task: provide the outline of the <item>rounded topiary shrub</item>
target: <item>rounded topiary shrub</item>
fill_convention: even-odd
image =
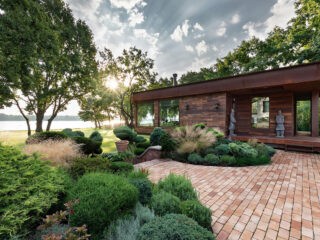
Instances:
[[[156,127],[150,135],[150,144],[153,146],[157,145],[161,145],[161,137],[165,132],[162,128],[158,127]]]
[[[101,142],[94,141],[89,138],[83,137],[74,137],[73,140],[82,147],[81,148],[82,153],[87,155],[94,154],[101,154],[102,152],[101,146]]]
[[[179,198],[169,193],[162,191],[160,191],[152,196],[151,201],[151,207],[154,211],[156,215],[162,216],[169,213],[180,213],[181,211],[180,206],[181,202]]]
[[[169,214],[162,217],[158,217],[143,226],[139,231],[137,239],[140,240],[150,240],[148,239],[157,240],[214,240],[215,238],[212,233],[200,226],[193,220],[184,215],[178,214]]]
[[[215,147],[215,154],[220,155],[228,155],[230,153],[230,149],[228,144],[221,144]]]
[[[172,194],[179,198],[179,199],[183,201],[188,200],[192,200],[197,199],[197,194],[190,181],[190,180],[186,179],[185,177],[172,174],[169,174],[166,178],[160,181],[159,180],[158,186],[159,190],[162,190]]]
[[[220,165],[227,166],[236,166],[237,164],[237,159],[233,156],[228,155],[224,155],[220,157]]]
[[[207,154],[204,159],[205,164],[210,165],[218,165],[220,164],[220,160],[219,156],[218,156],[214,154]]]
[[[146,178],[133,178],[129,180],[131,184],[132,184],[138,189],[139,193],[139,202],[144,205],[149,203],[151,199],[152,195],[152,183]]]
[[[68,137],[65,133],[57,131],[47,131],[43,132],[39,132],[34,134],[29,137],[28,138],[26,141],[27,144],[35,144],[43,141],[52,140],[56,141],[59,140],[67,139]]]
[[[86,173],[93,172],[103,172],[108,171],[110,170],[110,166],[111,164],[109,159],[98,156],[96,157],[83,157],[77,158],[72,161],[68,170],[70,175],[74,178],[78,178]]]
[[[119,174],[128,174],[134,170],[133,164],[132,163],[124,162],[112,162],[110,166],[110,170],[114,173]]]
[[[196,221],[199,225],[210,230],[211,230],[211,210],[208,208],[204,206],[199,202],[195,200],[190,200],[182,202],[181,207],[181,213],[184,214],[189,217]]]
[[[101,143],[103,142],[103,138],[101,134],[97,131],[94,131],[94,133],[93,131],[89,137],[89,139],[90,139],[97,142]]]
[[[188,163],[195,164],[201,164],[203,163],[203,159],[200,155],[196,153],[193,153],[189,155],[188,158]]]
[[[111,174],[99,173],[92,173],[82,176],[74,186],[68,193],[68,200],[74,200],[78,199],[79,203],[74,205],[74,213],[70,217],[70,222],[72,226],[80,226],[86,224],[90,233],[96,236],[103,232],[104,229],[113,221],[120,217],[132,212],[138,200],[138,190],[125,178]]]

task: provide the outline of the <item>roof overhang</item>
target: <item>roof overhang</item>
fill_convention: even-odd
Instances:
[[[133,102],[149,101],[152,100],[174,98],[212,93],[227,92],[233,92],[252,89],[274,88],[275,87],[289,88],[296,85],[306,86],[307,82],[313,86],[320,86],[320,62],[307,64],[282,68],[260,72],[258,72],[230,77],[205,81],[201,82],[171,87],[158,89],[135,93],[133,95]]]

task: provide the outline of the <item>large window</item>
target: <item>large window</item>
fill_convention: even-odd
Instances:
[[[160,125],[163,126],[175,126],[179,125],[179,100],[162,100],[164,101],[160,101]]]
[[[254,97],[256,98],[252,98],[252,123],[252,127],[255,128],[269,128],[269,97]]]
[[[150,102],[146,103],[142,103],[138,104],[137,108],[138,108],[137,114],[138,126],[154,126],[154,106],[153,102]]]

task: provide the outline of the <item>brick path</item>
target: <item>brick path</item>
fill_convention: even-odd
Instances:
[[[320,155],[278,151],[274,157],[272,165],[253,167],[234,168],[222,167],[213,167],[190,165],[172,161],[156,160],[135,165],[139,168],[145,168],[149,170],[151,180],[155,182],[172,172],[187,176],[192,182],[199,194],[201,202],[212,210],[212,227],[218,239],[296,239],[320,239]]]

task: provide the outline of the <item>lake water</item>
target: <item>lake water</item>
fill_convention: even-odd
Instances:
[[[53,121],[51,126],[51,130],[55,129],[74,128],[92,128],[94,127],[94,123],[90,122],[76,121]],[[25,121],[0,121],[0,131],[19,130],[27,130],[27,126]],[[31,129],[35,130],[36,125],[35,121],[30,121]],[[44,121],[43,124],[43,129],[45,129],[48,122]]]

